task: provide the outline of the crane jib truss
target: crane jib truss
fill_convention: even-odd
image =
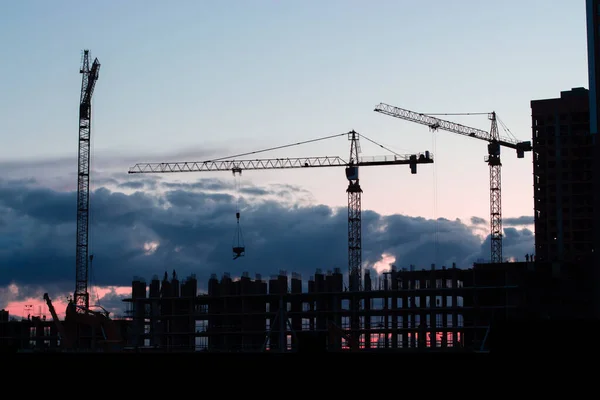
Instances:
[[[523,152],[531,151],[532,149],[530,140],[521,142],[509,137],[502,137],[498,134],[497,138],[492,138],[491,133],[483,130],[466,126],[456,123],[436,118],[426,114],[419,113],[383,103],[379,103],[375,108],[374,111],[387,115],[413,122],[428,126],[432,129],[440,129],[483,140],[488,141],[496,140],[501,146],[517,150],[518,158],[523,158]],[[494,112],[488,114],[488,119],[495,121],[496,117]]]
[[[89,50],[84,50],[81,69],[82,79],[79,112],[79,135],[78,158],[77,197],[77,220],[76,243],[76,286],[74,294],[74,304],[86,310],[89,309],[88,278],[88,245],[89,223],[89,180],[90,158],[91,116],[91,102],[96,82],[98,78],[100,63],[96,57],[90,68]]]
[[[440,129],[489,142],[488,147],[488,154],[485,159],[489,166],[490,172],[490,217],[491,263],[499,263],[503,261],[502,246],[502,231],[501,184],[501,171],[500,148],[504,146],[516,150],[518,158],[524,158],[524,153],[532,150],[531,141],[520,142],[514,139],[500,136],[497,126],[497,117],[495,112],[488,113],[488,117],[491,121],[491,128],[490,132],[447,121],[425,114],[415,112],[386,104],[381,102],[375,107],[374,111],[387,115],[428,126],[432,130]]]
[[[348,166],[349,162],[338,156],[324,156],[320,157],[284,158],[245,160],[208,161],[188,162],[154,163],[139,163],[130,168],[128,174],[149,173],[191,172],[230,171],[237,168],[245,170],[284,169],[314,167],[325,167]],[[415,157],[417,164],[433,163],[433,155],[428,152],[413,155],[364,157],[360,158],[356,166],[411,165],[411,157]]]

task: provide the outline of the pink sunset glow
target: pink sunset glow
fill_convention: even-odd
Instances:
[[[381,255],[381,260],[374,263],[373,268],[379,274],[384,273],[382,272],[386,271],[390,270],[391,266],[395,261],[396,263],[396,257],[392,255],[385,253]]]
[[[386,348],[385,343],[385,334],[371,334],[371,348]],[[453,334],[449,331],[446,335],[447,342],[449,347],[454,347],[459,345],[453,342]],[[444,334],[441,332],[436,332],[436,347],[439,347],[442,341]],[[426,347],[432,347],[431,338],[429,331],[426,335]],[[366,343],[364,335],[362,335],[360,341],[360,347],[365,349],[365,343]],[[347,344],[345,339],[342,339],[342,348],[346,350],[350,348]],[[388,348],[392,348],[391,343],[393,334],[388,334]],[[419,338],[419,333],[414,333],[414,339],[415,343],[418,343]],[[458,332],[457,335],[458,341],[460,342],[462,333]],[[411,334],[407,334],[410,348]],[[398,342],[402,343],[401,335],[399,335]]]
[[[10,301],[4,309],[8,311],[11,317],[22,318],[26,319],[28,315],[33,316],[37,316],[51,318],[51,316],[46,303],[40,294],[40,297],[29,297],[23,300],[17,301]],[[113,314],[121,309],[116,309],[103,304],[103,299],[108,295],[114,295],[121,296],[131,294],[131,288],[126,286],[109,286],[107,287],[95,287],[91,290],[90,297],[90,305],[96,305],[98,304],[104,307]],[[51,297],[52,303],[59,318],[63,319],[65,315],[65,311],[68,303],[67,294],[55,298]],[[10,285],[11,290],[14,294],[18,293],[18,287],[15,285]]]

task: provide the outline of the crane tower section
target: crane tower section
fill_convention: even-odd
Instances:
[[[501,263],[503,260],[503,252],[502,239],[503,235],[502,222],[501,189],[501,167],[499,135],[497,125],[496,115],[493,111],[490,115],[491,122],[490,141],[488,145],[488,155],[485,160],[487,161],[490,171],[490,231],[491,247],[491,263]]]
[[[354,130],[348,133],[348,138],[351,142],[350,151],[350,156],[346,172],[346,176],[349,182],[347,190],[348,196],[348,251],[349,285],[350,291],[361,291],[362,264],[361,233],[362,235],[361,222],[361,198],[362,190],[359,183],[358,154],[360,150],[358,139],[358,135]]]
[[[79,131],[77,193],[77,217],[76,240],[76,286],[74,294],[74,302],[78,309],[89,310],[88,280],[88,245],[89,223],[89,180],[90,158],[91,116],[91,102],[96,82],[98,78],[100,63],[96,57],[91,66],[89,50],[84,50],[80,72],[82,76],[82,80],[79,111]]]

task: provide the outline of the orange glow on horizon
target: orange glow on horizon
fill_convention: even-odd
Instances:
[[[391,266],[396,260],[395,256],[385,253],[381,255],[381,259],[373,264],[373,269],[379,274],[390,270]]]

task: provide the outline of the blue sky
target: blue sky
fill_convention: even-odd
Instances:
[[[102,64],[93,104],[93,189],[102,188],[113,174],[124,174],[135,162],[200,160],[270,147],[355,130],[403,154],[428,150],[435,153],[435,165],[421,166],[417,175],[411,175],[407,167],[376,167],[362,170],[363,208],[380,214],[468,221],[472,216],[489,219],[489,172],[484,160],[486,143],[441,131],[433,135],[426,127],[373,112],[374,105],[383,102],[423,113],[496,112],[517,138],[527,140],[531,138],[530,100],[560,96],[560,91],[588,84],[584,1],[546,0],[487,2],[473,0],[389,1],[140,1],[28,1],[4,3],[0,17],[0,46],[4,51],[0,70],[0,130],[3,134],[0,158],[7,179],[34,177],[43,185],[57,192],[75,189],[78,104],[81,78],[78,72],[82,49],[88,48]],[[276,184],[292,185],[307,193],[313,203],[336,208],[346,206],[346,181],[341,167],[328,170],[246,172],[243,183],[265,187]],[[503,151],[503,211],[506,219],[531,215],[533,206],[531,153],[518,160],[513,152]],[[348,155],[348,141],[343,138],[262,154],[266,157]],[[231,173],[162,176],[165,181],[194,182],[200,178],[232,180]],[[453,121],[488,130],[489,122],[485,116],[448,116]],[[363,156],[388,154],[363,139]],[[121,183],[134,177],[120,176]]]
[[[221,156],[355,129],[401,153],[434,149],[432,134],[423,126],[397,120],[371,111],[377,103],[384,102],[420,112],[496,112],[518,139],[530,138],[530,99],[558,96],[560,91],[587,84],[584,1],[554,1],[551,8],[546,1],[508,1],[489,3],[476,1],[302,1],[135,1],[110,1],[101,3],[27,1],[4,4],[0,27],[0,41],[6,62],[1,64],[0,130],[8,133],[0,150],[0,157],[8,161],[73,156],[76,152],[77,101],[81,77],[77,74],[81,50],[88,47],[102,64],[94,105],[94,160],[115,155],[138,161],[170,161],[184,150],[193,161],[209,151]],[[438,207],[439,216],[465,218],[473,209],[484,215],[486,211],[488,169],[483,161],[486,151],[485,143],[438,131],[435,149],[438,193],[445,198]],[[394,167],[364,171],[365,202],[385,213],[401,212],[432,216],[433,168],[424,168],[418,178]],[[503,175],[504,211],[513,216],[531,213],[531,154],[523,161],[505,150]],[[319,179],[307,173],[267,172],[251,174],[253,180],[291,181],[308,186],[318,200],[334,205],[345,204],[343,172],[333,169]],[[343,138],[263,156],[347,155],[347,143]],[[483,129],[490,129],[486,116],[447,117]],[[385,198],[402,196],[407,192],[421,192],[426,199],[404,199],[404,206]],[[383,152],[363,140],[363,155],[379,155]],[[472,201],[453,201],[460,196]]]

